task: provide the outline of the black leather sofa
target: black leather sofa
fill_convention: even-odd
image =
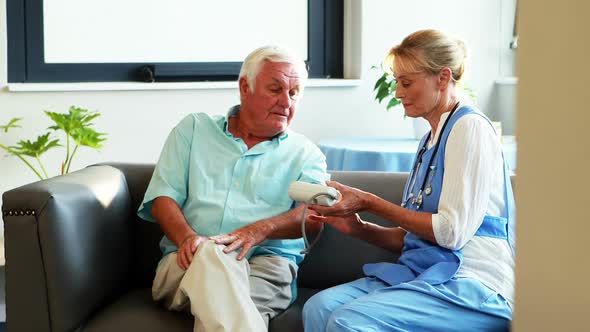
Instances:
[[[167,311],[152,302],[150,289],[156,265],[161,255],[158,246],[162,233],[157,225],[141,221],[135,214],[153,171],[154,165],[120,164],[92,166],[70,174],[23,186],[4,193],[2,209],[5,231],[7,328],[9,332],[115,331],[193,331],[193,318],[187,314]],[[301,265],[298,277],[299,295],[297,300],[290,308],[270,322],[270,331],[302,331],[301,310],[306,300],[320,289],[356,279],[362,275],[361,268],[365,262],[394,261],[398,255],[371,246],[361,241],[347,237],[327,227],[321,239]],[[400,202],[406,173],[352,172],[332,172],[334,180],[370,191],[394,202]],[[369,220],[383,224],[387,223],[373,216],[362,216]]]

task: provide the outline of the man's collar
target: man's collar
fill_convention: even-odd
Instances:
[[[240,109],[240,105],[236,105],[232,107],[231,107],[225,117],[223,117],[219,123],[220,127],[224,132],[226,136],[233,137],[233,135],[229,130],[229,118],[231,117],[235,117],[239,111]]]
[[[232,107],[231,107],[228,112],[226,117],[223,118],[222,122],[220,122],[220,126],[223,130],[226,135],[233,138],[233,134],[229,131],[229,118],[237,116],[237,115],[240,110],[240,105],[236,105]],[[284,132],[281,133],[276,135],[272,140],[273,141],[281,142],[289,136],[290,129],[287,128]]]

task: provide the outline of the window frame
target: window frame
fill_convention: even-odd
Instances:
[[[7,13],[8,83],[55,83],[78,82],[144,82],[225,81],[237,79],[242,62],[203,62],[181,63],[168,62],[152,63],[68,63],[50,64],[44,62],[43,0],[7,0]],[[343,0],[308,0],[308,64],[310,78],[343,78],[343,27],[344,7]]]

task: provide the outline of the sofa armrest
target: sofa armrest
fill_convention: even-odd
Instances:
[[[130,246],[133,240],[132,229],[133,214],[125,178],[118,169],[108,166],[96,166],[55,178],[26,185],[3,193],[3,212],[5,232],[7,323],[13,331],[74,331],[98,308],[119,294],[127,285],[132,263]]]

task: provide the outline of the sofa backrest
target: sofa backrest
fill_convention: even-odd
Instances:
[[[132,283],[138,287],[151,287],[155,274],[155,270],[158,262],[161,257],[161,252],[159,246],[159,242],[162,238],[163,234],[158,224],[145,221],[133,213],[132,222],[136,235],[134,243],[131,244],[134,255],[133,261],[135,265],[133,269]],[[143,200],[145,192],[153,173],[155,164],[131,164],[109,163],[107,165],[117,168],[124,174],[127,184],[129,193],[131,197],[131,208],[136,212]]]
[[[376,247],[360,240],[343,235],[327,225],[320,239],[302,263],[299,270],[298,283],[300,287],[317,288],[324,288],[354,280],[362,276],[362,265],[369,262],[395,261],[399,255]],[[136,232],[136,239],[133,245],[135,256],[133,283],[139,287],[150,287],[152,282],[157,264],[161,256],[159,242],[163,234],[158,225],[154,223],[147,222],[136,216],[133,222]],[[370,192],[394,203],[400,203],[404,185],[409,173],[369,172],[338,172],[332,171],[332,180]],[[154,164],[119,164],[112,163],[107,164],[124,172],[131,198],[132,209],[137,210],[142,200],[154,170]],[[361,213],[362,219],[386,226],[395,226],[394,224],[379,217],[366,213]],[[514,176],[512,180],[514,186]]]

